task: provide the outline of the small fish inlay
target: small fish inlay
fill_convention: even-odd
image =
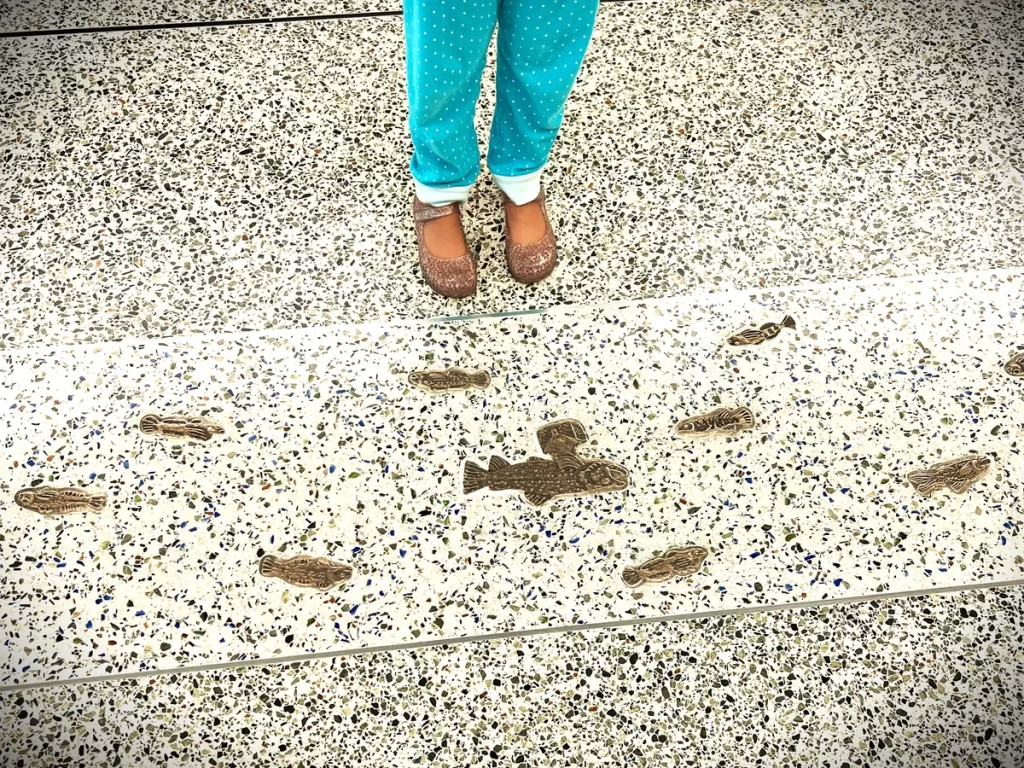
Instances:
[[[14,498],[17,505],[48,517],[68,514],[79,511],[100,512],[105,506],[108,499],[107,494],[100,492],[91,492],[76,488],[63,488],[41,486],[17,491]]]
[[[577,449],[588,440],[586,430],[579,421],[568,419],[543,426],[536,432],[542,450],[550,459],[531,457],[525,462],[513,464],[498,456],[492,456],[486,468],[467,460],[463,472],[463,485],[465,494],[471,494],[486,488],[494,491],[518,490],[530,505],[541,506],[556,498],[573,497],[625,490],[629,484],[629,473],[623,466],[610,461],[581,457]]]
[[[708,413],[684,419],[675,426],[675,434],[682,436],[696,437],[720,434],[734,435],[741,431],[753,429],[757,423],[753,413],[748,407],[738,408],[718,408]]]
[[[443,370],[419,371],[408,374],[408,380],[411,385],[429,393],[433,394],[474,389],[483,389],[489,386],[491,382],[491,378],[488,372],[480,370],[471,371],[456,367]]]
[[[1016,377],[1020,377],[1024,376],[1024,352],[1020,352],[1012,357],[1010,359],[1004,366],[1004,370],[1010,375]]]
[[[198,417],[176,416],[161,416],[153,414],[142,416],[139,425],[140,430],[147,435],[159,434],[166,437],[190,439],[207,442],[216,434],[224,434],[224,429],[218,425]]]
[[[294,586],[325,591],[350,580],[353,574],[353,569],[350,565],[326,558],[301,555],[288,558],[266,555],[259,561],[259,572],[261,576],[281,579]]]
[[[779,323],[766,323],[758,328],[746,329],[730,337],[728,343],[733,346],[740,346],[759,345],[778,336],[783,328],[796,329],[795,319],[788,315]]]
[[[913,470],[906,476],[913,488],[924,496],[929,497],[937,490],[948,489],[957,494],[962,494],[985,476],[993,462],[988,456],[974,455],[959,459],[938,463],[926,469]]]
[[[689,547],[677,547],[666,550],[661,556],[653,557],[637,567],[628,567],[623,570],[622,579],[628,587],[638,587],[646,584],[659,583],[678,577],[687,577],[699,571],[708,555],[708,551],[705,547],[691,546]]]

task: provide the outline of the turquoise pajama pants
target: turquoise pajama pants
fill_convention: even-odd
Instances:
[[[410,166],[420,201],[436,206],[465,201],[480,169],[480,155],[474,120],[487,50],[496,25],[498,29],[495,115],[491,126],[487,164],[499,187],[518,205],[537,198],[540,188],[540,176],[561,124],[565,103],[577,77],[593,30],[599,0],[403,0],[406,47],[410,129],[414,150]]]

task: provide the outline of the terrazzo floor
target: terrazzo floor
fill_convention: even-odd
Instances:
[[[0,693],[0,726],[12,738],[4,747],[9,767],[142,765],[207,766],[415,765],[446,766],[692,766],[726,768],[753,766],[875,766],[1016,768],[1024,755],[1024,588],[1020,587],[664,623],[346,657],[301,663],[181,674]]]
[[[601,6],[595,37],[552,159],[547,181],[564,263],[553,278],[529,290],[513,284],[503,268],[499,202],[492,183],[481,183],[468,209],[467,232],[481,254],[482,289],[474,300],[452,303],[423,292],[415,260],[406,128],[401,18],[390,17],[257,26],[87,34],[5,40],[0,49],[0,217],[6,224],[0,243],[0,286],[6,286],[0,347],[99,342],[142,337],[320,326],[406,317],[442,317],[732,290],[1024,265],[1024,89],[1021,85],[1024,33],[1017,2],[951,3],[931,0],[864,7],[862,2],[800,3],[621,3]],[[488,69],[480,114],[481,136],[490,117],[493,89]]]
[[[1024,10],[1018,2],[654,2],[605,3],[547,180],[563,261],[554,278],[532,289],[514,285],[501,268],[501,222],[494,187],[484,179],[471,204],[467,230],[480,249],[484,285],[476,299],[455,304],[432,297],[417,276],[409,208],[400,17],[6,38],[0,41],[0,721],[0,766],[461,765],[924,766],[1024,767],[1024,518],[1024,379],[1008,375],[1007,360],[1024,351]],[[629,489],[532,505],[517,492],[465,494],[463,464],[499,457],[519,465],[544,451],[536,430],[558,419],[577,419],[588,432],[578,457],[615,462],[629,472]],[[343,0],[315,8],[290,0],[280,4],[0,4],[0,31],[360,10],[368,0]],[[264,555],[329,557],[352,568],[351,580],[322,593],[259,574]],[[991,469],[966,493],[917,494],[906,473],[971,453],[989,458]],[[103,509],[47,518],[14,502],[17,490],[63,485],[108,495]],[[623,583],[625,570],[682,545],[708,550],[696,573],[636,588]],[[751,408],[755,428],[695,441],[672,434],[679,420],[723,406]],[[492,375],[486,388],[433,396],[408,385],[409,372],[457,365]],[[207,442],[171,440],[139,429],[145,413],[200,415],[224,428]],[[730,347],[729,335],[791,315],[796,323],[758,347]],[[479,129],[489,120],[493,89],[486,77]]]

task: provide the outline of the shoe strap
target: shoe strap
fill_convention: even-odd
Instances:
[[[425,222],[441,218],[458,213],[458,203],[453,203],[439,207],[435,207],[427,205],[418,206],[414,212],[414,222]]]

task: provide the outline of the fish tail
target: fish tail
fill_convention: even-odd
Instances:
[[[916,470],[908,473],[907,478],[916,491],[926,496],[931,496],[933,492],[939,488],[940,482],[938,474],[928,470]]]
[[[266,555],[259,561],[259,565],[258,569],[261,576],[274,576],[276,573],[276,568],[280,559],[272,555]]]
[[[486,469],[473,462],[467,460],[464,467],[463,482],[464,493],[470,494],[488,487],[488,473]]]
[[[781,325],[785,328],[796,329],[796,324],[794,319],[792,316],[786,315],[782,321]]]
[[[153,434],[159,430],[160,420],[158,416],[152,415],[145,415],[140,421],[139,426],[141,431],[145,434]]]
[[[488,372],[484,371],[479,371],[470,375],[469,378],[471,385],[479,389],[485,389],[490,383],[490,376]]]
[[[755,425],[755,418],[753,413],[749,408],[743,407],[735,410],[734,415],[736,420],[736,424],[739,429],[753,429]]]
[[[642,574],[638,568],[632,567],[628,567],[623,570],[622,579],[625,584],[630,587],[637,587],[644,583],[644,579]]]
[[[91,510],[96,511],[102,510],[106,505],[108,498],[106,494],[96,494],[88,497],[87,503]]]

